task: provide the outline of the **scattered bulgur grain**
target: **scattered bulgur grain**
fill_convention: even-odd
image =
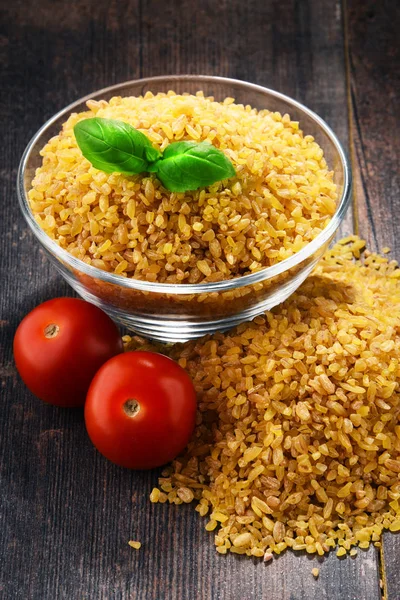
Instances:
[[[177,492],[177,496],[185,503],[190,503],[194,499],[194,495],[192,491],[192,490],[187,487],[181,487],[183,488],[178,488]]]
[[[366,549],[371,543],[378,544],[383,529],[397,531],[400,527],[400,289],[400,271],[395,262],[368,252],[361,258],[362,241],[352,235],[327,252],[312,274],[286,302],[267,313],[230,331],[162,350],[176,360],[185,360],[185,368],[193,380],[199,399],[196,430],[186,450],[159,484],[171,503],[176,498],[183,478],[192,482],[185,484],[199,503],[199,514],[211,512],[218,553],[233,551],[258,557],[260,548],[266,558],[287,548],[321,554],[337,546],[337,556],[356,555],[356,545]],[[138,340],[126,343],[130,349],[140,346]]]
[[[246,532],[240,534],[233,539],[233,546],[236,547],[240,547],[238,548],[249,546],[253,540],[254,539],[250,533]]]
[[[158,488],[153,488],[153,489],[150,495],[150,500],[152,503],[156,503],[159,501],[161,492],[160,491]]]
[[[128,542],[129,546],[137,550],[141,548],[141,542],[137,541],[134,541],[132,540]]]
[[[313,578],[318,578],[319,576],[319,569],[317,568],[313,568],[312,571],[312,575],[315,577]]]
[[[400,519],[395,519],[389,526],[389,530],[392,532],[396,532],[400,531]]]
[[[274,555],[270,552],[265,552],[263,558],[264,562],[268,562],[272,560],[273,556]]]

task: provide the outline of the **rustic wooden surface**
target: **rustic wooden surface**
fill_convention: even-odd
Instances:
[[[163,0],[84,0],[77,4],[55,0],[17,0],[2,4],[0,27],[0,116],[3,127],[0,168],[2,210],[0,224],[1,293],[0,298],[1,369],[0,458],[0,598],[6,600],[211,600],[378,600],[381,596],[379,580],[383,575],[386,600],[400,600],[400,579],[397,575],[400,537],[385,535],[383,557],[374,549],[359,552],[356,559],[339,560],[333,555],[319,560],[287,553],[268,565],[235,557],[217,557],[212,540],[192,507],[152,506],[147,499],[158,473],[137,474],[116,468],[97,454],[86,437],[80,411],[64,411],[43,405],[27,392],[16,373],[12,359],[12,337],[20,318],[42,300],[72,293],[43,256],[20,216],[15,193],[17,163],[29,138],[45,120],[68,103],[96,89],[129,79],[162,74],[195,73],[236,77],[278,89],[305,103],[328,121],[352,155],[356,178],[356,201],[342,229],[343,234],[357,227],[374,248],[391,245],[394,257],[400,258],[399,180],[400,142],[396,127],[399,113],[399,78],[398,11],[394,0],[348,0],[347,4],[332,0]],[[130,538],[142,540],[142,549],[137,553],[126,544]],[[314,566],[321,568],[318,582],[310,574]]]
[[[400,45],[399,41],[400,7],[388,0],[378,3],[369,0],[362,2],[350,0],[347,16],[347,30],[349,53],[349,69],[351,86],[349,92],[353,158],[356,176],[355,199],[356,227],[367,240],[370,247],[380,249],[385,246],[391,247],[393,258],[400,259],[400,180],[399,176],[400,158],[400,136],[395,130],[399,122],[400,106]],[[383,588],[386,600],[400,600],[400,536],[386,533],[383,538],[383,546],[380,559]]]

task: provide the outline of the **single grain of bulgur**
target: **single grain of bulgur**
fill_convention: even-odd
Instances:
[[[132,540],[131,539],[128,543],[130,547],[135,548],[133,549],[139,550],[141,547],[141,542]]]

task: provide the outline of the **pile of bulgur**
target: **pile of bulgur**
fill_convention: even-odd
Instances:
[[[336,210],[337,193],[332,174],[325,161],[322,150],[312,136],[304,134],[289,116],[236,104],[231,97],[221,103],[202,95],[148,94],[143,97],[116,97],[108,101],[88,101],[88,111],[71,114],[59,134],[51,139],[42,150],[43,164],[38,168],[29,193],[30,207],[38,223],[51,238],[72,255],[95,267],[121,275],[151,281],[174,283],[198,283],[202,281],[216,281],[250,273],[284,260],[300,250],[323,230]],[[127,176],[117,173],[107,174],[96,169],[83,157],[73,134],[73,126],[80,120],[96,116],[128,122],[148,137],[155,147],[164,150],[168,144],[179,140],[208,141],[225,153],[234,165],[237,176],[196,191],[177,194],[164,189],[154,174]]]
[[[355,236],[340,242],[326,254],[311,276],[284,304],[230,332],[172,347],[167,354],[179,362],[191,376],[198,394],[198,415],[196,429],[186,452],[167,468],[151,495],[151,501],[176,503],[197,501],[196,510],[203,516],[209,515],[206,530],[215,531],[216,550],[223,555],[228,551],[270,559],[288,547],[321,555],[338,545],[337,555],[356,554],[355,545],[366,549],[372,541],[379,547],[382,529],[400,531],[400,393],[400,272],[395,261],[367,252],[360,258],[364,243]],[[126,337],[127,348],[134,348],[141,342]]]

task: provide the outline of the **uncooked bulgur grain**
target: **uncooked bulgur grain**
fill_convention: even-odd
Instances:
[[[86,263],[118,275],[159,282],[195,284],[204,281],[218,281],[249,273],[282,261],[300,250],[324,229],[336,209],[337,193],[332,174],[325,161],[322,150],[312,136],[304,134],[289,116],[236,104],[229,98],[222,103],[206,97],[200,92],[196,95],[152,94],[148,92],[144,97],[115,97],[108,101],[88,101],[88,111],[71,115],[60,133],[49,141],[41,152],[43,163],[37,170],[29,195],[31,209],[39,225],[63,248]],[[73,126],[81,120],[95,116],[126,121],[145,134],[156,147],[163,151],[172,141],[187,140],[208,141],[225,153],[234,165],[237,176],[196,191],[177,194],[164,189],[153,173],[128,176],[116,173],[107,174],[94,168],[82,155],[73,133]]]
[[[128,542],[129,546],[133,548],[134,549],[139,550],[141,547],[141,542],[132,540]]]
[[[400,270],[395,262],[368,252],[360,259],[364,242],[352,236],[328,251],[311,276],[284,304],[231,331],[162,350],[181,363],[192,378],[198,394],[197,427],[184,455],[176,459],[159,480],[159,485],[172,503],[179,501],[178,492],[183,486],[193,492],[199,514],[210,517],[206,529],[214,530],[217,550],[221,555],[229,551],[268,559],[288,548],[322,555],[337,545],[337,556],[355,555],[354,547],[367,548],[371,542],[379,547],[382,530],[400,531]],[[140,339],[126,339],[127,347],[133,349],[141,344]]]

